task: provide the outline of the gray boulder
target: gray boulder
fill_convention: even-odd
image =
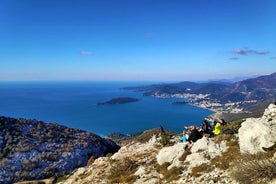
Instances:
[[[249,118],[244,122],[243,122],[241,127],[239,130],[239,141],[240,151],[243,153],[248,153],[253,154],[264,151],[265,148],[270,148],[270,147],[275,145],[276,141],[276,105],[272,104],[265,110],[265,111],[262,117],[260,118]]]

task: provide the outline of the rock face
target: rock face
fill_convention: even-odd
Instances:
[[[263,151],[265,150],[262,148],[268,148],[276,144],[276,105],[272,104],[265,110],[265,111],[262,117],[260,118],[250,118],[246,119],[246,121],[242,123],[242,127],[239,130],[239,143],[241,152],[247,152],[252,154]]]
[[[47,123],[31,119],[17,119],[2,117],[0,117],[0,183],[11,183],[26,180],[42,179],[56,175],[60,175],[65,173],[69,173],[78,167],[86,165],[88,159],[92,156],[96,158],[104,155],[108,153],[115,153],[120,148],[114,142],[102,138],[92,133],[75,129],[69,128],[55,124]]]

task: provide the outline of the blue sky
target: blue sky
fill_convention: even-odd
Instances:
[[[276,1],[272,0],[139,0],[39,0],[0,0],[0,80],[160,80],[196,80],[230,78],[241,76],[261,75],[276,72]]]

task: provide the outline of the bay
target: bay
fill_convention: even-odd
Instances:
[[[183,105],[172,105],[171,103],[180,99],[166,98],[156,98],[143,96],[141,92],[137,92],[126,90],[122,90],[123,87],[150,84],[150,82],[104,82],[78,81],[76,82],[0,82],[0,115],[11,117],[32,118],[43,121],[61,124],[66,126],[90,131],[103,136],[113,132],[120,132],[125,134],[137,132],[152,128],[158,127],[161,125],[166,129],[178,133],[182,132],[184,126],[191,125],[200,125],[202,120],[213,112],[209,110],[193,106],[187,104]],[[130,97],[139,98],[138,102],[123,104],[96,106],[98,102],[104,102],[117,97]]]

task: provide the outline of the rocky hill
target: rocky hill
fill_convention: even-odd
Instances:
[[[261,109],[262,112],[264,109],[259,107],[266,106],[272,102],[276,99],[276,73],[245,80],[233,83],[233,84],[228,83],[212,82],[204,83],[184,82],[169,84],[158,84],[154,85],[123,88],[129,90],[135,90],[143,92],[145,96],[166,97],[172,97],[183,98],[187,99],[194,105],[202,107],[211,109],[215,111],[220,111],[234,113],[248,113],[256,113],[256,111],[258,116]],[[247,114],[245,114],[236,117],[239,119]]]
[[[11,183],[26,180],[30,180],[47,178],[53,176],[60,176],[70,172],[79,167],[85,166],[90,157],[98,158],[107,154],[116,152],[119,148],[113,141],[102,138],[92,133],[55,124],[50,123],[46,123],[32,119],[17,119],[4,117],[0,117],[0,183]]]
[[[259,101],[268,99],[276,97],[276,73],[272,73],[274,74],[263,76],[261,76],[253,79],[249,79],[242,81],[234,83],[228,91],[227,91],[221,96],[220,101],[225,102],[229,101],[233,102],[242,101],[242,100],[246,101],[253,100],[257,100]]]
[[[179,137],[175,136],[166,137],[166,134],[156,132],[149,141],[145,142],[134,141],[125,145],[115,154],[93,160],[89,166],[79,168],[69,175],[63,177],[57,181],[61,184],[90,183],[104,184],[109,183],[125,183],[148,184],[156,183],[193,184],[201,183],[212,184],[216,183],[225,184],[247,184],[251,183],[276,184],[276,105],[271,104],[266,110],[261,118],[252,118],[246,119],[242,124],[235,122],[228,124],[225,130],[230,128],[238,130],[231,133],[226,131],[221,135],[211,138],[205,136],[194,143],[179,143]],[[168,139],[167,144],[162,144],[163,139]],[[146,135],[150,132],[146,130]]]

